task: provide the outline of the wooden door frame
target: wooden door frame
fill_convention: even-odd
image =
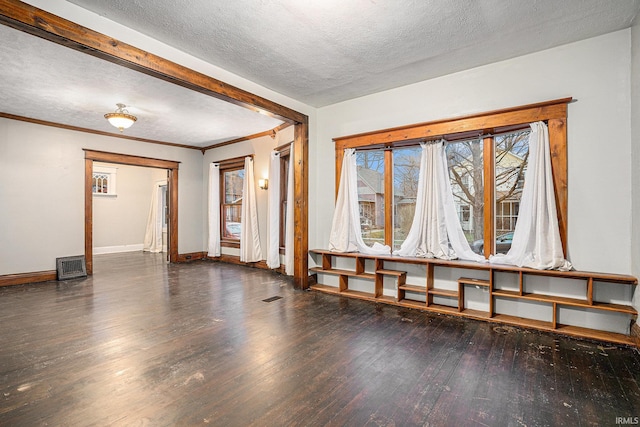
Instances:
[[[17,0],[0,0],[0,23],[22,31],[73,49],[181,86],[279,119],[294,125],[294,193],[295,199],[294,286],[299,289],[306,289],[308,285],[308,117],[304,114],[175,63],[45,11]]]
[[[92,188],[93,166],[93,161],[164,169],[168,171],[169,178],[167,184],[170,197],[167,201],[169,213],[169,245],[168,249],[170,262],[176,262],[178,258],[178,174],[179,162],[152,158],[84,149],[85,153],[85,175],[84,179],[85,185],[85,203],[84,207],[85,227],[84,233],[85,237],[85,256],[87,273],[92,275],[93,269],[93,192]]]

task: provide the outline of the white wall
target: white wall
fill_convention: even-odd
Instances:
[[[208,150],[205,154],[203,161],[203,198],[205,205],[203,212],[203,219],[205,234],[208,233],[207,211],[206,204],[208,188],[208,176],[210,163],[248,155],[254,155],[254,174],[256,193],[256,200],[258,215],[258,225],[263,259],[266,259],[267,249],[267,227],[268,191],[258,189],[258,179],[268,178],[270,153],[274,148],[293,141],[295,127],[291,126],[279,132],[275,138],[268,136]],[[221,247],[221,254],[239,255],[239,250],[235,248]]]
[[[636,17],[635,23],[631,29],[631,115],[631,130],[632,150],[631,154],[632,164],[632,216],[633,220],[631,238],[632,246],[631,250],[632,266],[632,274],[637,277],[640,277],[640,18]],[[640,292],[636,292],[636,297],[634,303],[635,308],[640,310]]]
[[[200,252],[204,244],[202,216],[203,203],[202,198],[202,153],[196,150],[131,141],[110,137],[83,133],[0,118],[0,231],[0,275],[50,270],[55,270],[55,257],[84,254],[84,148],[177,161],[181,162],[179,167],[178,204],[179,253]]]
[[[101,253],[122,252],[132,250],[142,250],[143,243],[152,197],[152,190],[157,192],[155,182],[166,181],[167,171],[162,169],[94,162],[94,167],[107,167],[116,169],[116,195],[93,195],[93,241],[94,253]]]
[[[334,203],[334,145],[331,138],[391,127],[453,117],[572,96],[578,101],[569,105],[568,122],[568,255],[577,269],[621,273],[631,273],[631,184],[630,93],[630,29],[618,32],[395,89],[318,109],[317,142],[310,146],[310,248],[327,248]]]

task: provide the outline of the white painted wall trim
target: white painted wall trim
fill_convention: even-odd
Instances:
[[[143,243],[138,244],[134,244],[114,246],[94,247],[93,250],[93,254],[96,255],[114,253],[130,252],[143,251]]]

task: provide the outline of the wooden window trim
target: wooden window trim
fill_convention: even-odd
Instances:
[[[334,138],[336,170],[335,193],[337,198],[344,150],[348,148],[365,149],[380,147],[391,148],[414,145],[422,141],[442,139],[455,140],[497,134],[525,127],[530,123],[538,121],[546,121],[548,125],[552,167],[560,233],[563,250],[566,255],[567,231],[567,192],[568,188],[567,167],[567,105],[574,100],[570,97],[481,113],[473,115],[422,123]],[[488,220],[485,214],[485,252],[493,247],[493,221],[494,207],[490,207],[492,213]],[[490,178],[495,178],[495,171],[491,170],[492,165],[485,165],[485,181]],[[385,173],[385,188],[392,185],[392,174]],[[487,206],[485,194],[485,206]]]
[[[224,235],[223,228],[225,224],[224,217],[224,205],[225,207],[224,198],[225,193],[224,174],[231,171],[244,169],[245,163],[245,157],[254,157],[250,154],[249,156],[245,156],[228,159],[214,163],[219,163],[219,170],[220,178],[219,182],[220,206],[219,205],[221,222],[220,223],[220,241],[221,247],[240,248],[240,241],[238,240],[225,238]]]
[[[285,232],[286,226],[286,222],[283,220],[282,207],[286,196],[287,188],[282,184],[285,180],[282,179],[282,174],[286,173],[288,177],[288,171],[281,171],[281,189],[280,206],[281,210],[280,233],[280,240],[279,253],[284,256],[285,252],[285,242],[286,236]],[[292,142],[289,142],[278,146],[273,150],[280,153],[281,160],[288,157],[290,162],[292,161],[291,156],[291,146]]]

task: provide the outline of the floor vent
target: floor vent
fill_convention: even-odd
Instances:
[[[283,298],[280,296],[274,296],[263,300],[261,301],[265,302],[272,302]]]
[[[56,258],[57,274],[57,280],[63,280],[82,277],[87,277],[86,264],[84,255],[81,256],[75,256]]]

